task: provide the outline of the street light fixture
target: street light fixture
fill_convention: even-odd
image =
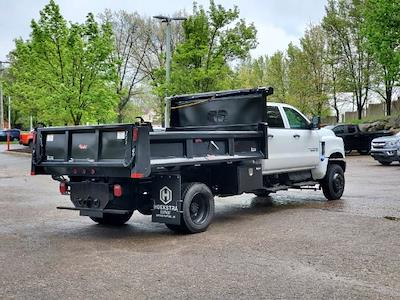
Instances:
[[[171,54],[171,21],[184,21],[188,18],[182,17],[171,17],[159,15],[155,16],[153,16],[153,18],[161,20],[162,23],[166,23],[167,27],[166,34],[166,81],[169,82],[170,80],[170,74]]]
[[[159,15],[155,16],[152,17],[159,20],[161,20],[162,23],[166,23],[167,27],[166,32],[166,82],[169,83],[170,81],[171,55],[171,22],[174,21],[184,21],[188,19],[184,17],[171,17]],[[169,122],[168,118],[169,118],[168,112],[169,108],[170,107],[166,107],[165,111],[165,115],[164,119],[165,123],[165,128]],[[166,102],[166,106],[170,105]]]

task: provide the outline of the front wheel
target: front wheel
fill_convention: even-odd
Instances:
[[[133,213],[132,211],[131,213],[125,214],[113,214],[105,213],[102,218],[98,217],[89,217],[95,222],[103,225],[120,226],[126,223],[131,217]]]
[[[369,154],[369,150],[358,150],[359,154],[362,155],[368,155]]]
[[[328,200],[336,200],[340,199],[343,194],[345,185],[345,181],[344,172],[341,166],[337,164],[328,164],[327,171],[324,179],[322,180],[321,185],[324,195]]]
[[[379,161],[379,163],[385,166],[387,166],[391,165],[392,162],[390,161]]]
[[[270,192],[266,190],[257,190],[252,193],[254,194],[258,197],[265,198],[269,196],[270,194]]]
[[[213,194],[205,184],[199,183],[187,183],[182,185],[182,194],[181,196],[183,200],[181,225],[175,225],[165,224],[168,228],[176,232],[183,233],[199,233],[207,230],[213,219],[215,207]]]

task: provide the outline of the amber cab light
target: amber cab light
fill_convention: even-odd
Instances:
[[[69,194],[68,193],[68,186],[66,182],[60,182],[59,189],[60,193],[63,195]]]
[[[117,184],[116,183],[113,187],[113,193],[115,197],[121,197],[122,195],[123,194],[121,185]]]

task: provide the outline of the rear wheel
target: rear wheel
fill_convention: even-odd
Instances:
[[[176,232],[193,233],[198,233],[207,230],[214,216],[214,212],[215,208],[213,195],[209,188],[205,184],[199,183],[188,183],[182,185],[182,195],[183,202],[181,224],[179,225],[165,224],[168,228]]]
[[[325,177],[321,182],[321,186],[325,197],[329,200],[336,200],[340,199],[344,191],[345,183],[344,171],[340,165],[336,164],[328,164],[327,171]]]
[[[362,155],[368,155],[369,154],[369,150],[358,150],[359,154]]]
[[[120,226],[126,223],[131,217],[133,213],[132,211],[131,213],[127,214],[113,214],[105,213],[102,218],[96,217],[90,217],[93,221],[103,225],[105,225]]]
[[[379,163],[385,166],[391,165],[392,162],[390,161],[379,161]]]
[[[348,155],[353,151],[351,150],[345,150],[345,154]]]

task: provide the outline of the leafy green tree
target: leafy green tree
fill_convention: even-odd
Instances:
[[[384,94],[380,93],[385,100],[387,113],[389,116],[391,113],[391,103],[394,84],[399,80],[400,72],[400,2],[395,0],[367,0],[364,12],[365,18],[363,32],[367,39],[367,44],[377,62],[381,68],[384,86]]]
[[[365,46],[366,39],[362,33],[364,21],[363,11],[366,0],[329,0],[326,9],[326,14],[323,20],[322,25],[324,29],[332,38],[337,45],[340,45],[340,50],[346,72],[347,84],[351,89],[355,97],[357,108],[358,118],[361,119],[363,110],[364,109],[368,98],[368,94],[371,86],[371,74],[373,67],[373,62],[372,57]]]
[[[230,67],[229,63],[239,59],[243,59],[247,57],[250,50],[256,46],[256,30],[253,24],[247,25],[243,19],[239,19],[239,11],[237,7],[230,9],[225,9],[222,5],[217,5],[211,0],[208,12],[202,7],[195,4],[193,9],[193,13],[187,20],[183,22],[184,36],[185,38],[183,43],[177,46],[172,58],[171,81],[169,85],[165,85],[164,70],[160,69],[158,80],[157,82],[159,94],[173,94],[199,92],[229,88],[233,77],[233,73]]]
[[[9,88],[19,108],[27,114],[36,115],[37,120],[53,124],[60,124],[71,123],[78,125],[84,122],[104,122],[113,120],[115,106],[118,99],[115,92],[116,72],[116,64],[109,58],[113,50],[112,30],[110,24],[106,23],[99,27],[93,15],[89,13],[84,24],[68,23],[61,14],[58,6],[51,0],[40,13],[39,21],[32,20],[31,24],[32,32],[30,38],[26,42],[21,39],[16,40],[16,49],[10,53],[10,58],[12,63],[10,70],[15,80]]]
[[[236,71],[237,75],[235,79],[233,84],[233,88],[251,88],[259,86],[265,86],[267,83],[267,72],[269,60],[268,56],[260,56],[259,58],[253,59],[249,57],[245,60],[238,66]]]
[[[288,88],[287,73],[287,60],[285,54],[281,51],[276,51],[270,58],[267,65],[266,78],[266,83],[274,88],[274,94],[270,98],[271,100],[279,102],[286,102],[287,92]]]

